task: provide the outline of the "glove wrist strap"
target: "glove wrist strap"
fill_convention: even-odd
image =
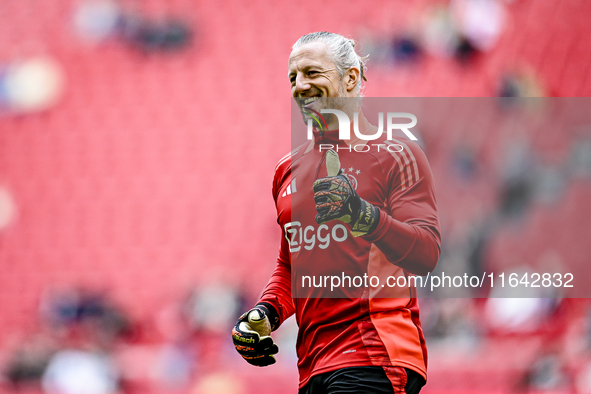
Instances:
[[[360,198],[359,197],[360,202],[360,206],[358,215],[357,219],[353,224],[351,231],[351,234],[355,237],[367,235],[372,233],[376,229],[379,224],[380,216],[380,209]]]
[[[259,308],[263,310],[267,316],[271,325],[271,329],[272,331],[276,330],[279,326],[279,315],[274,307],[270,303],[264,302],[260,302],[254,306],[256,307],[254,308]]]

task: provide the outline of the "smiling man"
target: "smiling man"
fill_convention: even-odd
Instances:
[[[313,33],[301,38],[294,46],[289,59],[289,72],[288,76],[291,84],[292,96],[297,99],[298,105],[303,109],[302,113],[306,123],[313,113],[310,109],[329,108],[343,110],[349,113],[358,108],[351,108],[357,101],[352,98],[360,97],[361,89],[361,81],[365,79],[363,73],[365,59],[357,55],[354,50],[347,51],[345,46],[353,47],[354,43],[339,35],[330,36],[323,33]],[[323,126],[333,129],[338,128],[338,119],[334,116],[329,116],[325,118],[328,124]],[[341,59],[333,58],[340,55]],[[328,49],[330,44],[333,50]],[[318,36],[323,39],[317,40]]]
[[[368,143],[355,134],[348,140],[339,140],[339,120],[333,115],[322,116],[322,109],[337,109],[346,113],[351,120],[358,113],[358,128],[361,134],[372,135],[379,129],[367,121],[359,107],[365,68],[364,59],[355,52],[353,41],[335,33],[319,32],[303,36],[294,45],[289,60],[289,77],[292,92],[306,121],[311,118],[317,122],[312,141],[296,149],[279,161],[275,171],[273,193],[283,234],[276,268],[257,305],[240,317],[232,332],[235,347],[246,361],[259,367],[274,364],[278,349],[269,335],[294,313],[299,327],[297,343],[300,394],[335,393],[418,393],[425,383],[427,375],[427,352],[420,324],[418,302],[414,286],[391,288],[385,286],[351,285],[351,278],[403,278],[410,274],[425,275],[436,267],[440,252],[440,233],[431,171],[424,153],[416,143],[403,137],[391,139],[380,136],[374,141],[386,147],[395,145],[403,148],[362,153],[346,148],[354,145]],[[338,291],[316,283],[315,277],[339,279]],[[336,146],[335,150],[314,149],[322,144]]]

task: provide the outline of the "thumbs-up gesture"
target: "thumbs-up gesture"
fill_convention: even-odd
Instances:
[[[378,208],[360,198],[346,175],[342,174],[338,153],[331,149],[326,152],[326,158],[325,158],[328,177],[317,179],[313,185],[314,196],[317,214],[315,218],[316,222],[320,224],[335,220],[339,220],[345,223],[351,224],[351,234],[355,237],[369,234],[378,226],[380,212]]]

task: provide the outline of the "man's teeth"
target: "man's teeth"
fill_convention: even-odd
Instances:
[[[320,98],[318,97],[311,97],[304,100],[304,105],[307,105],[317,100],[318,99]]]

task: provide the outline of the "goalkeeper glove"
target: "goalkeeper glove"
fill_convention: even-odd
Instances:
[[[273,355],[278,353],[278,347],[270,336],[272,329],[268,316],[269,312],[264,305],[258,305],[241,316],[232,330],[232,336],[234,345],[239,354],[250,364],[261,367],[270,365],[275,363],[276,361]]]
[[[322,224],[335,219],[351,224],[351,234],[355,237],[366,235],[375,230],[379,224],[380,212],[378,208],[359,197],[346,175],[342,174],[338,154],[332,150],[328,150],[326,156],[326,162],[328,177],[322,178],[315,181],[313,185],[314,197],[317,213],[315,219],[318,224]]]

